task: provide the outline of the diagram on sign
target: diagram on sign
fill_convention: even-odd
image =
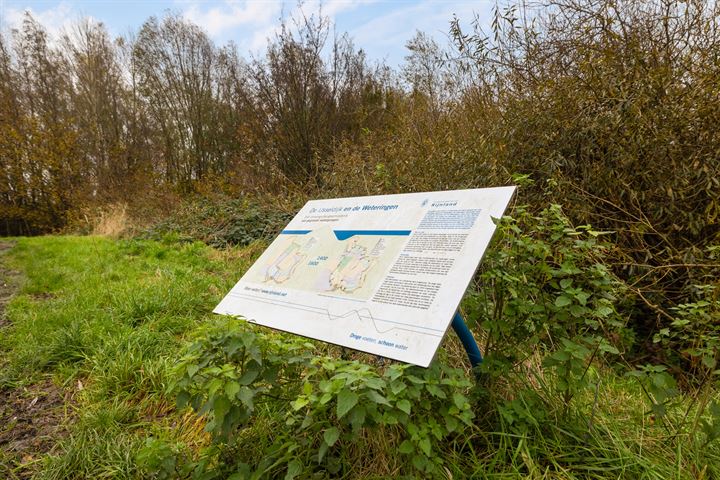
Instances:
[[[380,238],[371,249],[359,243],[358,238],[353,238],[348,241],[346,248],[332,268],[332,272],[329,268],[324,269],[318,279],[318,288],[328,291],[340,291],[344,293],[351,293],[363,286],[367,271],[377,262],[377,258],[384,250],[384,239]]]
[[[287,247],[265,268],[265,282],[269,281],[273,281],[277,283],[282,283],[289,279],[299,264],[306,259],[308,251],[316,241],[312,237],[304,243],[293,239]]]

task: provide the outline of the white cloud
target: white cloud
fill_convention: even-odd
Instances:
[[[362,47],[373,58],[387,58],[391,64],[401,61],[400,52],[404,52],[405,43],[414,36],[416,31],[422,31],[434,37],[442,46],[449,33],[450,22],[455,14],[464,25],[473,20],[474,14],[479,14],[481,18],[488,17],[495,0],[487,0],[471,2],[439,2],[435,0],[425,0],[410,4],[406,7],[392,10],[350,30],[350,34],[354,39],[357,45]]]
[[[265,25],[273,21],[280,12],[281,3],[275,2],[246,1],[242,2],[227,0],[220,5],[206,10],[202,9],[200,4],[192,4],[183,13],[184,17],[205,29],[212,37],[216,37],[236,28],[244,26],[255,27]]]
[[[192,0],[188,3],[183,2],[183,16],[205,29],[213,39],[219,42],[233,40],[242,51],[261,55],[270,40],[280,31],[282,19],[292,24],[292,19],[299,19],[304,15],[315,15],[319,12],[337,24],[339,29],[349,31],[357,46],[364,49],[371,58],[388,60],[391,65],[401,63],[405,54],[404,45],[418,30],[427,32],[443,43],[453,14],[457,14],[465,23],[472,20],[473,12],[488,13],[496,0],[464,1],[460,2],[431,0],[423,0],[415,2],[376,0],[306,0],[299,2],[295,0],[224,0],[210,4],[197,0]],[[359,25],[354,17],[367,18],[369,11],[362,8],[368,8],[383,13]]]
[[[316,12],[321,9],[323,14],[333,19],[337,14],[372,4],[379,3],[379,0],[330,0],[320,1],[315,0],[304,2],[303,9],[307,12]]]
[[[82,16],[68,2],[62,1],[54,7],[43,10],[35,10],[31,8],[22,9],[9,7],[3,9],[0,13],[0,23],[3,28],[17,28],[21,26],[27,12],[46,29],[51,38],[57,39],[64,32],[69,30],[72,24],[76,22]]]
[[[292,0],[224,0],[222,3],[209,6],[197,1],[187,4],[183,11],[183,16],[205,29],[212,38],[219,41],[234,40],[241,48],[257,53],[265,49],[269,40],[280,31],[282,20],[300,19],[303,14],[310,16],[319,12],[333,20],[337,15],[364,5],[378,2],[378,0],[308,0],[300,2]]]
[[[456,1],[426,0],[305,0],[299,3],[295,0],[149,0],[140,9],[142,14],[118,13],[116,9],[102,7],[107,3],[93,0],[61,0],[57,3],[44,0],[27,9],[20,0],[0,0],[0,25],[5,28],[19,27],[22,23],[24,11],[28,10],[55,38],[82,17],[85,9],[104,22],[112,33],[122,32],[129,28],[137,28],[144,18],[170,8],[180,12],[184,17],[206,30],[216,43],[221,44],[231,40],[235,42],[242,53],[263,54],[268,42],[278,33],[283,19],[289,24],[305,15],[316,15],[320,12],[336,23],[339,34],[346,31],[353,37],[356,47],[364,49],[371,59],[385,59],[393,66],[401,64],[406,53],[404,46],[417,29],[431,34],[442,44],[449,29],[449,22],[455,12],[466,25],[471,19],[474,11],[487,18],[495,0]]]

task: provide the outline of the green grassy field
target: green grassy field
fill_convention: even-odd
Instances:
[[[258,392],[250,419],[232,429],[228,437],[219,436],[207,422],[218,415],[219,401],[203,414],[176,406],[176,384],[185,372],[189,344],[201,345],[209,338],[232,339],[233,330],[251,331],[234,320],[210,314],[211,309],[263,249],[261,244],[219,251],[198,243],[53,236],[10,240],[13,246],[0,255],[2,282],[15,291],[0,319],[0,478],[252,478],[383,478],[405,476],[412,478],[720,478],[720,448],[701,427],[712,415],[697,408],[718,397],[716,388],[676,396],[662,420],[652,414],[642,384],[607,364],[591,364],[586,372],[595,387],[579,391],[571,403],[561,401],[550,374],[528,376],[534,356],[491,390],[472,387],[458,379],[471,376],[467,370],[439,373],[424,373],[419,369],[404,370],[328,346],[302,341],[258,327],[255,331],[265,367],[284,358],[304,358],[294,373]],[[458,416],[467,411],[473,420],[456,425],[446,412],[447,432],[433,425],[435,412],[458,398]],[[466,360],[450,334],[436,363],[462,367]],[[356,425],[343,422],[343,395],[352,395],[350,407],[366,407]],[[402,403],[400,390],[429,385],[413,404]],[[315,390],[330,389],[342,379],[341,392],[316,399]],[[368,420],[378,408],[384,412],[373,423]],[[423,458],[435,463],[433,469],[422,467]]]

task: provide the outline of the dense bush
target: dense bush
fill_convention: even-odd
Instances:
[[[507,216],[499,220],[496,242],[484,259],[478,279],[478,288],[467,299],[469,316],[474,319],[486,335],[484,344],[485,358],[483,369],[492,376],[501,377],[524,362],[530,353],[540,353],[545,366],[558,373],[558,386],[568,402],[578,388],[585,386],[587,364],[608,354],[616,355],[627,346],[629,332],[625,327],[625,319],[617,312],[626,294],[623,284],[604,265],[610,245],[602,241],[603,233],[595,231],[589,226],[573,227],[558,205],[553,205],[534,216],[523,206],[516,207],[513,217]]]
[[[504,144],[502,164],[514,170],[533,174],[539,185],[551,178],[559,184],[554,194],[577,222],[592,222],[596,227],[616,231],[616,241],[621,248],[618,269],[625,277],[643,278],[639,286],[648,290],[649,302],[668,305],[687,294],[682,290],[699,272],[687,264],[703,263],[706,258],[705,247],[719,241],[720,229],[717,219],[720,206],[720,163],[716,157],[720,140],[715,126],[720,120],[717,53],[720,39],[717,33],[718,7],[701,1],[599,2],[588,10],[577,0],[563,0],[549,3],[548,10],[539,13],[535,26],[528,24],[518,30],[510,28],[518,14],[510,12],[502,19],[501,38],[488,63],[494,67],[494,82],[504,79],[499,98],[504,114],[497,142]],[[655,265],[680,265],[675,268],[654,270]],[[472,56],[484,55],[479,44]]]
[[[287,225],[293,214],[283,212],[277,208],[247,198],[235,199],[230,198],[214,199],[200,198],[185,204],[169,216],[150,227],[142,235],[149,238],[158,239],[170,234],[181,239],[202,241],[212,246],[222,248],[232,245],[247,245],[256,240],[272,240]]]

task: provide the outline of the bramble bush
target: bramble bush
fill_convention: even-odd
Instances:
[[[174,235],[181,239],[202,241],[216,248],[223,248],[233,245],[245,246],[256,240],[272,240],[293,216],[253,199],[247,198],[234,199],[228,198],[211,198],[199,197],[192,201],[188,201],[172,215],[154,225],[145,231],[143,236],[153,239],[159,239],[167,235]]]

